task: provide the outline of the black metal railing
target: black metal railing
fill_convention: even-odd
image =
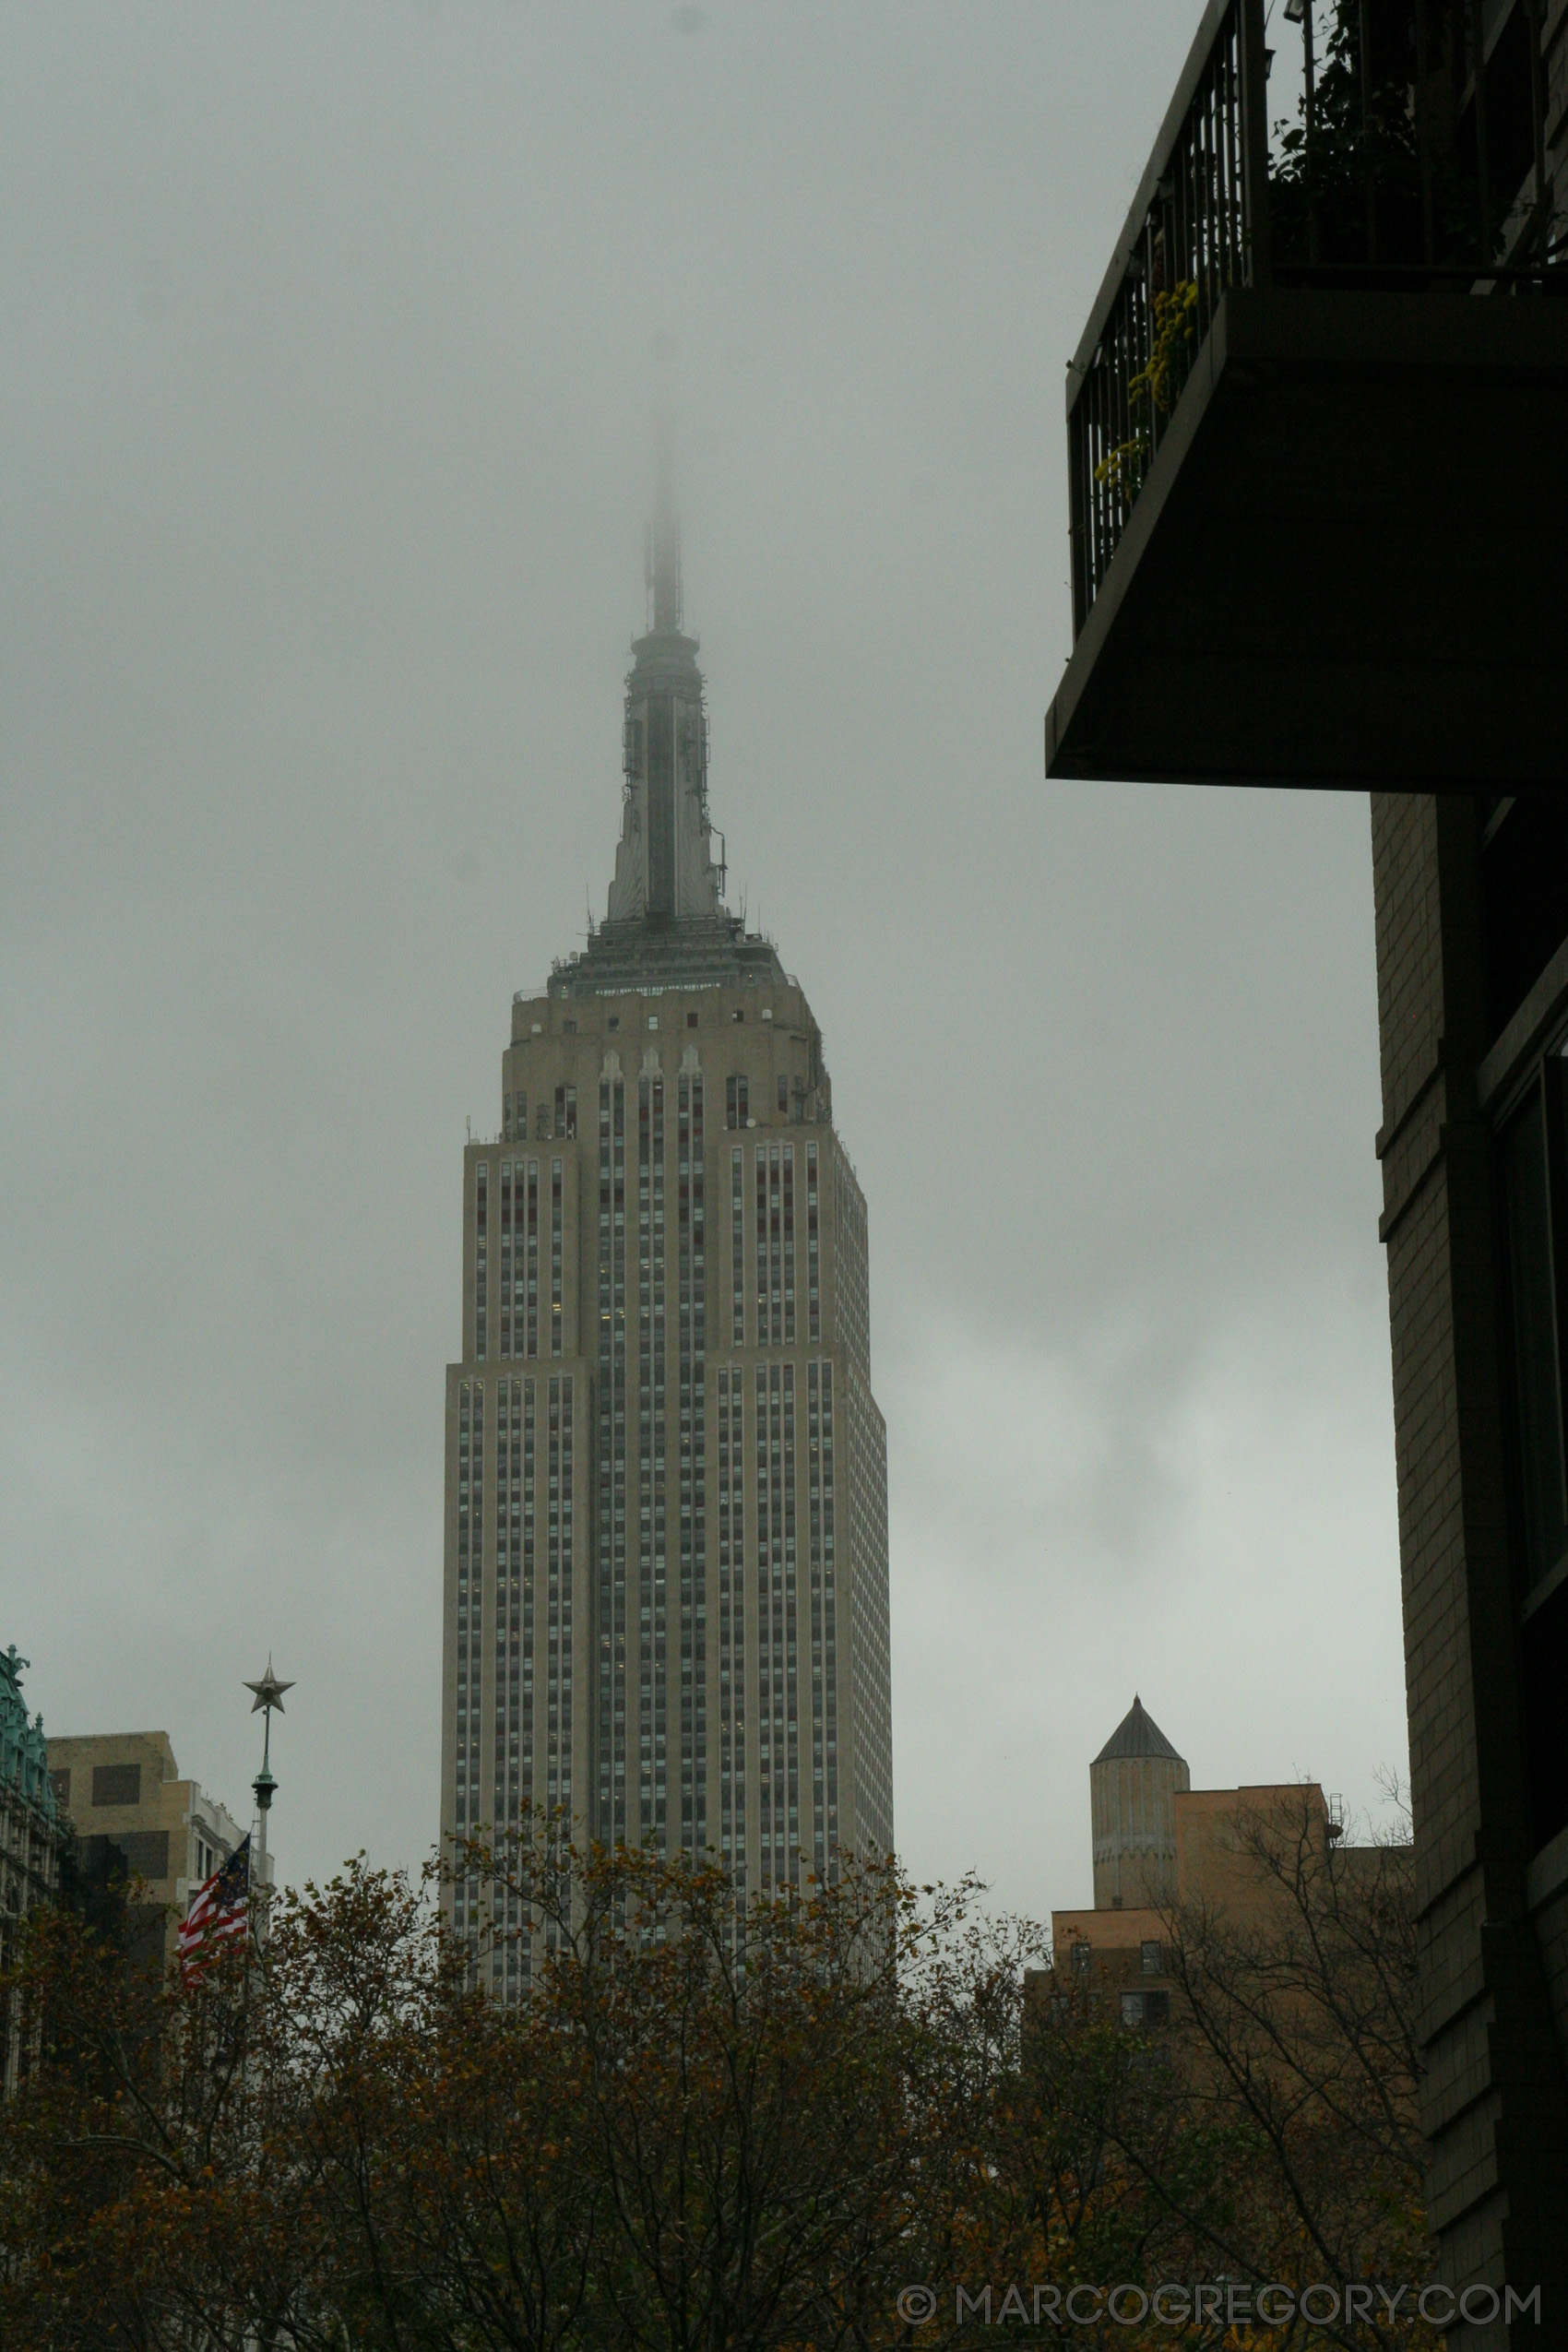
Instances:
[[[1264,0],[1210,0],[1069,374],[1068,429],[1075,636],[1083,628],[1219,304],[1229,289],[1285,285],[1408,291],[1433,285],[1527,293],[1568,288],[1568,240],[1556,235],[1544,153],[1545,82],[1538,0],[1300,0],[1284,16],[1302,30],[1302,91],[1299,124],[1283,125],[1271,155]],[[1314,16],[1327,19],[1323,53],[1314,53]]]
[[[1210,0],[1071,371],[1069,382],[1069,447],[1075,634],[1081,629],[1221,297],[1231,285],[1256,283],[1266,266],[1266,112],[1264,100],[1264,0]]]

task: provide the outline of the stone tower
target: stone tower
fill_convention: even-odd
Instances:
[[[1175,1794],[1190,1789],[1190,1768],[1146,1711],[1135,1694],[1132,1708],[1090,1766],[1093,1843],[1094,1906],[1098,1909],[1156,1906],[1174,1900],[1176,1891]]]
[[[501,1067],[499,1134],[469,1145],[464,1163],[462,1355],[447,1371],[442,1827],[446,1837],[548,1812],[586,1838],[722,1863],[742,1901],[837,1871],[841,1854],[885,1855],[893,1847],[885,1435],[872,1389],[866,1202],[836,1125],[821,1034],[803,992],[768,942],[726,909],[708,815],[708,738],[697,640],[683,632],[678,529],[662,488],[648,557],[649,620],[626,682],[620,838],[604,921],[538,992],[518,992]],[[532,1965],[527,1941],[484,1965],[503,1997],[518,1988]],[[480,1887],[452,1890],[453,1924],[472,1930],[482,1913]]]

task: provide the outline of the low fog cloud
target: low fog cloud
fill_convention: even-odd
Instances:
[[[296,1686],[275,1743],[277,1848],[295,1878],[355,1850],[417,1863],[436,1832],[443,1366],[457,1347],[461,1141],[495,1126],[509,1004],[601,909],[618,819],[621,673],[642,612],[641,544],[655,380],[681,414],[687,612],[710,683],[713,805],[732,878],[812,996],[872,1219],[874,1376],[890,1431],[897,1830],[920,1873],[979,1866],[1021,1908],[1087,1891],[1087,1762],[1138,1691],[1204,1783],[1313,1774],[1360,1805],[1403,1745],[1387,1342],[1372,1146],[1377,1095],[1367,808],[1356,798],[1045,786],[1040,722],[1068,647],[1062,378],[1190,34],[1196,6],[527,7],[475,6],[14,10],[0,27],[6,510],[0,1170],[0,1624],[53,1730],[167,1727],[183,1766],[236,1805],[256,1764],[242,1681],[271,1653]]]

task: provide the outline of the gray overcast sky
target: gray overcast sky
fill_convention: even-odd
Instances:
[[[181,1763],[235,1807],[258,1760],[241,1682],[272,1654],[297,1686],[277,1744],[276,1846],[291,1878],[352,1852],[417,1862],[437,1829],[443,1367],[458,1342],[463,1123],[493,1131],[510,1003],[602,909],[618,823],[620,691],[641,597],[656,344],[682,421],[687,611],[710,683],[714,807],[738,888],[810,992],[872,1216],[874,1383],[889,1422],[897,1812],[901,1850],[921,1876],[978,1866],[1007,1905],[1036,1911],[1088,1899],[1087,1762],[1138,1691],[1205,1786],[1313,1774],[1360,1805],[1405,1752],[1387,1337],[1372,1141],[1378,1115],[1368,819],[1361,798],[1046,786],[1041,718],[1068,647],[1062,380],[1198,15],[1197,0],[727,5],[52,5],[0,12],[0,476],[4,481],[0,1634],[33,1660],[28,1693],[55,1732],[166,1726]]]

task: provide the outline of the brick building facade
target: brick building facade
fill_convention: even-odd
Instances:
[[[1414,1824],[1420,1896],[1429,2204],[1444,2281],[1472,2305],[1448,2339],[1458,2352],[1511,2340],[1491,2297],[1539,2287],[1549,2340],[1568,2343],[1568,1151],[1562,1097],[1568,993],[1568,636],[1562,626],[1562,556],[1568,519],[1568,0],[1377,0],[1355,8],[1210,0],[1067,375],[1075,648],[1044,727],[1048,776],[1359,789],[1371,793],[1383,1077],[1383,1162]],[[1289,148],[1268,87],[1271,44],[1301,37],[1302,108]],[[1166,303],[1179,290],[1184,330],[1171,340]]]

